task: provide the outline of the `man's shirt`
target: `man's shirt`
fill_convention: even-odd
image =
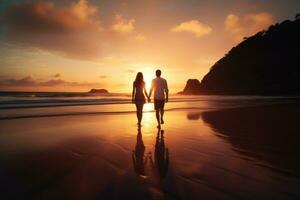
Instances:
[[[164,100],[165,98],[165,92],[168,91],[168,87],[167,82],[164,78],[158,77],[152,80],[151,88],[155,89],[154,90],[154,99],[159,100]]]

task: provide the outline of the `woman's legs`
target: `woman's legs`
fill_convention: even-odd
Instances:
[[[138,121],[139,126],[141,124],[143,108],[144,103],[142,102],[136,102],[136,109],[137,109],[136,113]]]

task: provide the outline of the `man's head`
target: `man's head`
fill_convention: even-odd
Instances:
[[[157,69],[159,70],[156,70],[156,76],[159,77],[161,76],[161,70]]]

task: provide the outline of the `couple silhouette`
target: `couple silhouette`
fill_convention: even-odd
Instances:
[[[168,103],[168,96],[169,92],[167,82],[164,78],[161,77],[161,70],[157,69],[159,70],[156,70],[156,78],[152,80],[152,81],[149,94],[149,96],[146,90],[146,85],[143,76],[142,72],[138,72],[136,76],[134,83],[133,81],[132,101],[136,106],[136,111],[139,127],[141,124],[143,111],[143,107],[146,102],[146,96],[149,103],[150,101],[151,103],[151,97],[153,90],[154,92],[154,106],[156,114],[157,123],[158,123],[157,127],[160,128],[162,123],[163,125],[164,123],[163,117],[164,113],[164,106],[167,101]]]
[[[139,127],[138,129],[137,140],[135,148],[132,152],[132,158],[134,170],[136,174],[143,178],[147,178],[147,173],[145,168],[149,159],[150,163],[150,165],[151,173],[157,185],[158,183],[164,179],[164,178],[167,174],[169,165],[169,153],[168,149],[165,144],[164,135],[164,130],[158,129],[155,145],[154,156],[153,158],[151,151],[145,156],[145,150],[146,150],[142,137],[141,128]]]

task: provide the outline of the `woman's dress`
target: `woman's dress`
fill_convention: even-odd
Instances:
[[[135,95],[135,99],[134,97],[136,105],[137,103],[140,104],[144,104],[145,102],[145,96],[143,91],[144,89],[144,84],[138,85],[138,86],[134,83],[135,88],[136,90]]]

